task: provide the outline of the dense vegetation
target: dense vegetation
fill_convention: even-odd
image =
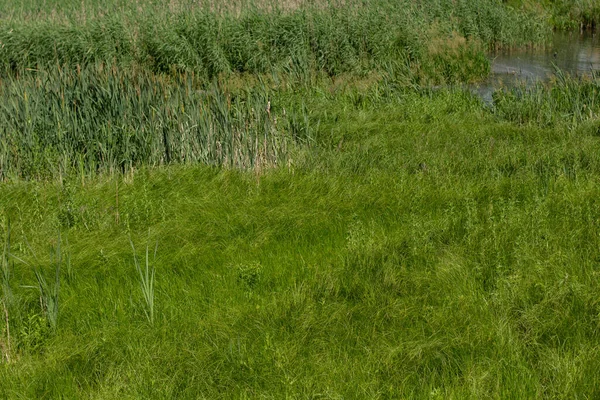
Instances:
[[[488,50],[543,46],[551,29],[595,24],[594,2],[517,2],[452,0],[354,2],[214,3],[49,0],[44,2],[0,2],[0,398],[383,398],[600,398],[600,323],[599,278],[600,76],[577,78],[558,73],[553,81],[496,92],[490,106],[459,86],[489,74]]]
[[[507,3],[517,7],[522,7],[526,9],[542,11],[546,14],[549,21],[555,28],[562,29],[594,29],[600,21],[600,4],[595,0],[507,0]]]
[[[540,43],[547,33],[541,20],[531,15],[512,11],[493,0],[467,1],[438,1],[420,5],[407,0],[401,1],[378,0],[373,2],[350,2],[344,6],[308,7],[295,10],[266,12],[250,9],[235,14],[195,8],[167,15],[145,11],[135,12],[134,16],[108,15],[82,20],[17,19],[4,21],[0,27],[0,61],[7,73],[25,69],[66,64],[72,66],[104,62],[128,66],[135,64],[156,72],[193,71],[210,79],[222,73],[235,72],[263,73],[277,71],[304,73],[316,70],[335,75],[345,72],[371,71],[391,62],[427,62],[432,54],[437,61],[448,61],[448,51],[476,53],[480,46],[510,46]],[[482,74],[478,67],[471,74]]]
[[[114,68],[103,71],[94,70],[64,71],[57,73],[39,73],[32,77],[6,80],[1,95],[4,106],[0,111],[0,122],[3,139],[0,149],[0,179],[10,177],[62,177],[74,172],[86,175],[108,172],[125,172],[141,165],[158,165],[174,163],[196,163],[252,169],[260,169],[286,162],[289,148],[306,141],[308,128],[307,111],[292,104],[288,108],[270,106],[271,90],[265,87],[224,91],[217,82],[203,90],[197,87],[192,76],[175,80],[151,74],[121,72]]]

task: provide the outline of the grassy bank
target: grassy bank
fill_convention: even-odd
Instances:
[[[0,214],[4,226],[11,222],[8,309],[11,337],[10,363],[0,364],[0,391],[8,397],[165,398],[400,398],[518,398],[597,397],[600,389],[595,378],[598,365],[598,192],[596,183],[600,168],[598,136],[587,130],[544,129],[498,121],[463,94],[440,92],[431,97],[411,94],[392,107],[330,107],[317,150],[292,169],[276,168],[260,175],[202,167],[145,168],[128,177],[2,184]],[[53,288],[60,229],[62,261],[56,329],[48,321],[49,307],[41,308],[36,268]],[[143,272],[148,243],[150,268],[155,270],[152,323],[128,237],[132,238]],[[6,330],[3,324],[2,349],[7,349]]]

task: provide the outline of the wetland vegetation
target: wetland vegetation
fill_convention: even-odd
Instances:
[[[554,29],[591,29],[600,18],[595,1],[413,0],[242,2],[48,0],[0,3],[0,398],[241,398],[381,398],[600,398],[600,214],[600,76],[594,70],[579,77],[557,70],[550,80],[498,89],[489,104],[465,88],[491,74],[493,52],[548,51]]]

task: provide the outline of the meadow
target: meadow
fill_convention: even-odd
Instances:
[[[570,77],[559,72],[552,82],[495,92],[492,106],[460,87],[490,73],[489,50],[544,47],[552,29],[579,25],[555,23],[557,16],[586,22],[557,3],[429,0],[425,2],[343,2],[232,3],[48,1],[44,2],[0,2],[0,372],[0,398],[20,398],[368,399],[600,398],[600,299],[600,188],[600,76]]]

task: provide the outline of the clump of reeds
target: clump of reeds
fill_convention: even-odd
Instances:
[[[524,84],[518,87],[507,90],[497,91],[494,96],[496,114],[505,119],[520,123],[533,123],[543,126],[549,126],[564,123],[576,125],[588,120],[597,120],[600,116],[600,76],[595,73],[587,76],[577,77],[571,76],[557,69],[554,79],[549,83],[538,82],[528,86]]]
[[[551,14],[551,21],[554,26],[560,29],[578,29],[582,30],[589,29],[595,29],[600,21],[600,3],[595,0],[555,0],[551,2],[546,2],[545,6]]]
[[[177,82],[165,77],[143,72],[126,72],[100,65],[92,68],[65,69],[5,80],[0,90],[0,100],[5,106],[0,109],[0,179],[12,176],[28,177],[61,176],[72,171],[85,174],[124,172],[140,165],[160,165],[174,163],[198,163],[244,169],[258,169],[285,163],[292,146],[304,139],[307,109],[286,109],[275,102],[273,92],[265,85],[230,92],[215,83],[200,89],[192,75],[181,76]]]
[[[154,251],[153,264],[150,263],[149,254],[149,245],[146,246],[144,269],[138,260],[135,248],[132,240],[130,238],[130,243],[133,253],[133,257],[136,270],[138,274],[139,281],[144,301],[144,311],[150,324],[154,324],[155,286],[155,267],[156,255],[158,248],[158,244],[157,242]]]
[[[410,0],[365,2],[352,0],[287,7],[256,7],[234,12],[210,7],[195,7],[187,13],[178,8],[166,14],[138,13],[136,19],[125,13],[110,13],[87,19],[9,19],[0,23],[0,102],[5,105],[0,110],[0,180],[10,177],[36,178],[77,173],[83,175],[129,171],[138,166],[178,163],[197,163],[258,171],[288,163],[294,146],[310,137],[310,111],[302,104],[295,108],[283,104],[268,85],[256,84],[232,91],[213,83],[236,76],[284,76],[310,87],[315,76],[325,76],[333,81],[342,76],[362,77],[392,71],[414,85],[455,83],[480,79],[490,71],[485,49],[542,42],[548,29],[539,18],[507,8],[495,0],[428,0],[420,4]]]
[[[102,61],[115,63],[120,66],[129,66],[134,63],[156,71],[191,71],[211,78],[221,73],[234,72],[260,73],[283,70],[320,70],[332,75],[348,72],[371,70],[404,56],[422,60],[430,38],[424,34],[433,25],[439,25],[442,36],[457,32],[463,37],[490,47],[515,46],[542,42],[549,29],[540,17],[510,9],[493,0],[429,0],[425,2],[378,0],[372,2],[348,1],[341,5],[334,1],[296,7],[256,7],[237,12],[220,11],[208,6],[155,14],[141,12],[133,19],[124,14],[114,14],[83,21],[63,22],[50,19],[34,20],[12,20],[0,24],[0,73],[12,74],[45,66],[90,64]]]

